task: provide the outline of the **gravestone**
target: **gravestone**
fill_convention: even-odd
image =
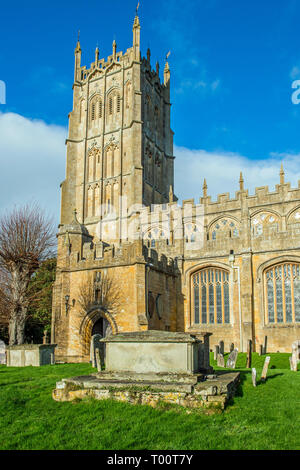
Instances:
[[[235,344],[231,343],[230,348],[230,353],[234,351],[234,345]]]
[[[101,362],[100,351],[98,347],[95,351],[96,360],[96,364],[98,372],[101,372],[102,368],[101,370]]]
[[[264,355],[267,354],[267,336],[265,336],[264,340],[263,353]]]
[[[265,381],[267,376],[268,368],[270,361],[270,356],[267,356],[264,363],[263,370],[261,376],[261,381],[263,382]]]
[[[254,387],[256,387],[256,374],[257,376],[256,369],[254,368],[252,368],[252,382]]]
[[[0,364],[6,364],[6,347],[5,343],[1,340],[0,341]]]
[[[289,359],[290,363],[290,367],[291,371],[296,371],[297,373],[297,362],[294,356],[290,356]]]
[[[252,360],[252,340],[248,340],[247,351],[247,363],[246,367],[249,368],[251,368]]]
[[[103,337],[99,334],[94,334],[91,339],[90,352],[90,362],[92,363],[92,367],[96,368],[97,367],[96,356],[96,351],[98,348],[102,352],[103,347],[103,343],[99,342],[102,338]]]
[[[220,341],[219,346],[219,353],[224,356],[224,341]]]
[[[218,354],[217,359],[217,366],[220,367],[225,367],[224,357],[223,354],[219,353],[221,354]]]
[[[215,345],[214,352],[214,360],[217,360],[217,357],[219,353],[219,345]]]
[[[263,345],[260,345],[259,348],[259,356],[262,356],[264,354],[263,351]]]
[[[292,345],[292,355],[299,364],[300,361],[300,340],[296,340]]]
[[[229,356],[226,364],[226,368],[235,369],[237,357],[238,355],[238,349],[236,348],[231,352]]]

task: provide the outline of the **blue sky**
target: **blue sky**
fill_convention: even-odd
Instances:
[[[208,177],[208,185],[212,192],[234,191],[233,178],[237,185],[240,169],[248,172],[249,186],[275,183],[282,160],[294,185],[300,173],[299,154],[300,105],[292,104],[292,81],[300,78],[300,33],[299,24],[300,2],[296,0],[185,0],[141,0],[139,14],[141,23],[142,55],[150,46],[153,68],[157,59],[163,72],[165,54],[171,50],[169,61],[172,74],[172,127],[175,132],[176,180],[177,193],[181,198],[200,197],[203,177]],[[64,177],[65,153],[63,142],[68,121],[67,116],[72,106],[72,88],[75,45],[79,28],[83,54],[82,63],[88,65],[93,61],[95,48],[98,42],[101,57],[110,55],[112,40],[116,39],[119,50],[124,50],[132,45],[132,27],[137,1],[54,1],[46,3],[27,0],[1,4],[0,55],[0,79],[6,83],[6,105],[0,105],[0,156],[2,180],[7,186],[10,179],[16,181],[16,175],[10,173],[7,157],[15,162],[15,171],[19,173],[18,188],[0,203],[0,208],[27,198],[43,197],[24,181],[24,161],[32,161],[32,173],[36,178],[50,171],[53,175],[45,201],[59,197],[58,185]],[[219,173],[213,164],[214,158],[221,165],[226,165],[229,174]],[[28,137],[28,145],[24,150],[19,140],[25,133]],[[184,172],[192,179],[187,188]],[[49,142],[43,133],[49,131]]]

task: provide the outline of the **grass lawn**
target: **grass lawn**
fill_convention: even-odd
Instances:
[[[187,413],[182,409],[170,406],[163,409],[154,409],[150,407],[133,405],[111,401],[98,401],[90,400],[74,403],[61,403],[53,401],[51,393],[59,379],[96,372],[89,364],[71,364],[39,367],[11,368],[0,366],[0,449],[24,449],[129,450],[147,449],[154,450],[210,450],[215,449],[248,450],[293,450],[300,449],[300,372],[289,371],[289,354],[270,354],[271,358],[267,382],[254,388],[251,379],[251,371],[246,368],[246,354],[239,353],[236,370],[241,371],[241,384],[237,394],[225,411],[209,415],[194,411]],[[252,367],[256,367],[259,380],[265,357],[254,354]],[[212,365],[217,369],[215,361],[211,360]]]

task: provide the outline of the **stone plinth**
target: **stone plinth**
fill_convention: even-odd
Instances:
[[[209,366],[209,339],[210,333],[206,333],[194,335],[184,333],[157,331],[146,331],[142,332],[124,333],[108,337],[100,340],[106,344],[106,371],[129,372],[140,374],[148,373],[185,374],[210,373],[214,370]]]
[[[10,367],[39,366],[45,365],[54,364],[54,351],[57,344],[26,344],[22,345],[8,346],[7,349],[7,366]]]

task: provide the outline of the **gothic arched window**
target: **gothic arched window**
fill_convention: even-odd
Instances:
[[[266,317],[267,323],[289,323],[300,322],[300,264],[294,263],[284,263],[272,267],[265,271],[264,277],[265,285],[265,293]]]
[[[209,267],[201,270],[192,276],[192,306],[193,322],[196,324],[230,324],[230,307],[229,284],[229,272],[220,268]]]
[[[277,232],[279,228],[279,219],[275,214],[268,212],[260,212],[253,217],[251,221],[252,230],[252,234],[254,237],[258,237],[262,235],[265,231],[272,231]]]
[[[210,237],[212,240],[216,240],[219,236],[227,236],[231,238],[235,238],[239,237],[239,225],[235,220],[228,218],[223,218],[221,219],[220,219],[211,226],[210,231]]]

